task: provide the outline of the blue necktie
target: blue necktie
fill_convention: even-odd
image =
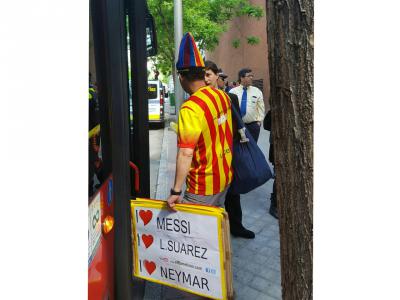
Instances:
[[[241,103],[240,110],[242,118],[246,113],[247,101],[247,87],[243,87],[243,91]]]

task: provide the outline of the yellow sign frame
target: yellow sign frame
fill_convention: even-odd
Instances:
[[[225,250],[223,246],[224,245],[223,241],[228,242],[228,251],[230,254],[230,238],[226,236],[226,228],[224,237],[223,232],[223,224],[229,223],[226,212],[223,208],[202,205],[190,204],[177,204],[174,208],[178,211],[189,213],[212,216],[217,217],[218,231],[218,240],[220,251],[221,284],[223,299],[227,299],[232,298],[228,294],[226,273],[227,275],[227,270],[231,273],[231,266],[228,266],[226,260],[228,255],[225,255]],[[135,200],[131,200],[132,231],[132,243],[134,256],[133,259],[134,264],[133,273],[134,276],[153,282],[181,290],[201,296],[210,298],[209,295],[199,293],[183,287],[165,282],[149,277],[143,276],[139,274],[139,266],[138,245],[136,224],[139,220],[136,219],[136,215],[134,210],[136,207],[160,209],[169,209],[165,201],[155,200],[142,198],[138,198]],[[232,278],[230,278],[230,286],[232,283]],[[230,289],[230,295],[233,291]],[[221,298],[213,298],[217,300]]]

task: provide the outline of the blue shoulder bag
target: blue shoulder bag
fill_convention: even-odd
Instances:
[[[240,115],[239,114],[233,104],[231,106],[233,117],[236,121],[240,136],[240,140],[234,140],[233,145],[233,155],[232,164],[234,173],[230,188],[230,192],[234,194],[245,194],[260,186],[273,177],[273,175],[263,153],[245,126]]]

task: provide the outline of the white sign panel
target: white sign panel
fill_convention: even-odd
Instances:
[[[92,201],[89,206],[88,213],[88,257],[89,255],[88,261],[89,265],[92,260],[95,254],[100,241],[101,233],[101,213],[100,196],[100,192]]]
[[[218,231],[219,225],[217,216],[197,214],[179,211],[175,212],[165,209],[135,207],[134,211],[136,224],[138,268],[139,277],[150,278],[156,282],[160,282],[183,289],[189,290],[198,294],[218,299],[223,299],[222,282],[222,270],[221,253]]]

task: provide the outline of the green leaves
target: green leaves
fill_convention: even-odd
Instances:
[[[240,39],[237,38],[232,41],[232,45],[236,50],[240,45]]]
[[[246,36],[247,43],[251,45],[256,45],[260,43],[260,38],[255,36],[248,36],[247,38]],[[236,49],[240,47],[241,42],[239,38],[235,38],[237,39],[232,40],[232,46]]]
[[[248,36],[247,38],[246,36],[247,42],[247,43],[251,45],[255,45],[259,44],[260,40],[258,37],[254,36]]]
[[[218,44],[219,40],[222,33],[228,30],[228,21],[237,16],[243,16],[253,17],[258,19],[263,16],[263,12],[262,8],[250,5],[249,0],[184,0],[183,3],[183,32],[191,31],[198,45],[200,51],[213,51]],[[175,57],[174,52],[174,37],[173,0],[147,0],[148,6],[155,20],[158,44],[158,55],[153,61],[157,69],[162,73],[167,76],[171,74],[173,69]],[[247,38],[247,42],[252,45],[259,44],[259,38],[252,36]],[[240,45],[240,38],[232,40],[232,46],[237,49]]]
[[[261,7],[253,6],[249,5],[245,5],[242,9],[241,11],[243,15],[248,15],[246,16],[257,18],[255,19],[260,19],[263,15],[263,11]]]

